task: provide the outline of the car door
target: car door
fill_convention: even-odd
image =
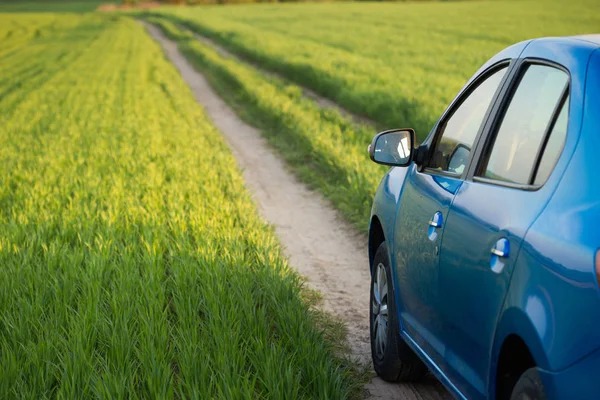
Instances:
[[[490,356],[497,319],[505,298],[514,263],[527,229],[543,209],[554,188],[544,184],[561,152],[567,132],[569,101],[569,73],[560,66],[536,60],[520,61],[503,100],[498,102],[484,129],[489,135],[483,136],[464,183],[458,189],[448,214],[440,256],[438,309],[442,315],[442,334],[446,345],[444,355],[445,373],[460,391],[469,398],[486,398]]]
[[[396,219],[393,252],[397,306],[400,316],[401,328],[431,357],[438,363],[443,354],[441,321],[438,309],[440,298],[438,288],[439,251],[442,241],[442,235],[449,208],[455,193],[463,182],[470,153],[484,120],[508,70],[508,62],[494,66],[473,81],[443,117],[435,130],[428,162],[420,167],[412,165],[407,173],[403,187]]]

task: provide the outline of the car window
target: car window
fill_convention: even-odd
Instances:
[[[511,183],[524,184],[532,183],[532,176],[539,151],[542,147],[547,133],[551,126],[556,110],[563,98],[568,82],[568,75],[562,70],[548,66],[538,65],[529,65],[525,71],[505,113],[498,129],[495,140],[483,172],[484,177]],[[567,116],[565,111],[553,130],[550,140],[547,157],[543,157],[543,170],[540,176],[544,181],[547,177],[549,164],[553,166],[566,132],[566,120]]]
[[[441,137],[437,139],[435,148],[427,167],[458,174],[462,174],[465,168],[476,137],[492,100],[507,70],[506,66],[491,74],[476,86],[452,113],[451,117],[446,120],[440,131]]]

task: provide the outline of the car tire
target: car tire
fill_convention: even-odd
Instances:
[[[510,399],[513,400],[545,400],[546,398],[544,387],[538,372],[536,368],[530,368],[521,375],[513,389]]]
[[[370,303],[370,331],[372,359],[375,372],[383,379],[390,382],[415,381],[423,377],[428,371],[426,366],[400,336],[398,318],[396,311],[388,248],[384,241],[379,247],[374,257],[371,280]]]

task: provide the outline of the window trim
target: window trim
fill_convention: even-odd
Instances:
[[[471,166],[475,162],[476,150],[480,139],[485,133],[489,118],[493,115],[496,103],[503,95],[505,86],[511,77],[511,73],[515,63],[516,59],[507,58],[498,61],[476,76],[462,91],[446,110],[434,127],[434,133],[431,140],[427,145],[427,154],[423,166],[416,170],[419,172],[450,177],[459,179],[466,180]],[[464,170],[461,174],[436,169],[428,166],[433,155],[433,152],[441,139],[446,122],[453,116],[455,112],[473,92],[488,78],[503,68],[506,68],[506,72],[495,91],[489,106],[484,115],[482,123],[477,132]]]
[[[439,170],[434,168],[428,167],[424,167],[422,171],[418,171],[421,172],[426,173],[432,175],[449,177],[459,179],[463,179],[464,171],[461,174],[447,171]],[[470,162],[469,160],[468,163]],[[465,170],[466,172],[466,167]]]
[[[530,184],[536,186],[543,186],[544,183],[540,185],[535,185],[535,180],[536,180],[540,165],[544,155],[548,141],[559,117],[563,107],[564,107],[570,93],[570,88],[569,81],[567,81],[560,98],[552,113],[553,117],[549,122],[544,134],[542,141],[535,158],[534,165],[529,178]],[[566,141],[566,137],[568,133],[568,128],[566,133],[559,152],[558,158],[562,155]],[[550,174],[546,180],[550,177],[558,160],[557,159],[551,169]],[[569,120],[567,111],[567,127]],[[568,110],[569,112],[570,108],[567,104]]]
[[[536,186],[536,185],[523,184],[511,182],[502,181],[484,177],[474,176],[472,179],[474,182],[488,184],[492,185],[505,187],[522,190],[527,191],[535,191],[539,189],[541,185]]]
[[[473,168],[470,170],[466,179],[481,183],[511,188],[528,191],[534,191],[538,190],[544,186],[546,182],[540,185],[536,185],[531,183],[523,184],[498,180],[481,176],[482,170],[486,167],[502,121],[528,67],[532,65],[541,65],[557,69],[566,73],[567,77],[567,81],[558,102],[553,112],[552,117],[544,133],[540,148],[536,154],[532,171],[536,171],[534,175],[530,173],[529,182],[535,182],[535,178],[544,152],[539,150],[545,147],[551,132],[558,118],[560,110],[565,101],[569,96],[572,81],[570,71],[564,66],[556,62],[545,59],[533,57],[528,57],[519,60],[511,77],[510,82],[497,107],[493,112],[493,116],[488,122],[489,126],[486,126],[486,134],[481,146],[477,150],[477,160],[473,163]],[[568,129],[563,145],[559,154],[559,160],[562,155],[568,134]],[[552,173],[558,162],[558,159],[552,169]]]

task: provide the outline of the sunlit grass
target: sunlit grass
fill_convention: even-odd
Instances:
[[[303,286],[297,275],[289,269],[271,229],[259,218],[231,154],[218,132],[212,127],[175,70],[164,58],[159,48],[132,19],[100,16],[41,17],[0,15],[3,31],[19,30],[19,40],[12,42],[10,50],[0,55],[0,319],[0,398],[252,398],[346,398],[361,383],[354,381],[347,364],[334,355],[339,344],[328,341],[320,327],[327,326],[326,319],[310,310],[310,303],[303,300]]]
[[[373,195],[385,168],[370,162],[367,155],[367,145],[373,134],[372,128],[356,125],[335,111],[320,108],[314,102],[303,97],[299,87],[262,74],[252,67],[231,58],[222,57],[214,50],[195,39],[185,30],[161,18],[149,18],[149,22],[156,24],[171,38],[178,41],[181,49],[197,68],[205,73],[213,85],[227,101],[235,107],[243,118],[260,128],[269,141],[277,148],[304,181],[324,193],[345,216],[361,230],[366,230]]]
[[[301,88],[288,82],[293,82],[318,92],[357,114],[370,117],[380,128],[414,127],[419,140],[423,140],[446,106],[473,73],[492,55],[515,42],[539,36],[580,34],[600,31],[600,3],[593,0],[538,0],[504,1],[296,4],[243,5],[239,6],[163,8],[142,13],[173,39],[178,40],[181,48],[200,70],[207,74],[213,85],[246,120],[259,127],[272,144],[277,147],[303,180],[323,193],[360,230],[366,230],[373,195],[385,168],[375,166],[368,160],[366,148],[376,131],[372,128],[358,127],[335,112],[321,109],[301,95]],[[252,65],[225,58],[193,39],[191,31],[211,38],[243,59],[284,76],[287,82],[262,74]]]

